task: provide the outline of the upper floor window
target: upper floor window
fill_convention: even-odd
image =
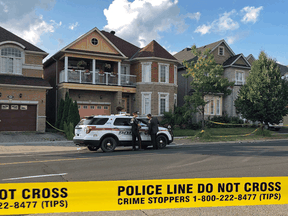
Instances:
[[[218,47],[218,55],[224,56],[224,47],[220,47],[222,46]]]
[[[177,85],[177,66],[174,66],[174,84]]]
[[[236,71],[235,78],[235,85],[243,85],[244,83],[244,72],[240,71]]]
[[[1,73],[20,74],[22,74],[22,55],[21,51],[15,48],[11,47],[7,47],[2,49],[1,48],[0,63],[0,69]]]
[[[153,63],[149,62],[144,62],[146,63],[142,63],[142,82],[151,82],[151,64]]]
[[[169,64],[163,64],[159,63],[158,68],[159,66],[159,82],[165,83],[169,83]]]

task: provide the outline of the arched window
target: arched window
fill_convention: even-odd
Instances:
[[[22,73],[22,54],[20,50],[16,48],[11,47],[8,47],[1,49],[1,53],[0,57],[1,57],[0,61],[1,65],[1,73],[23,74]]]

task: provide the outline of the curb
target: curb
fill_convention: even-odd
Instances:
[[[3,145],[33,145],[48,144],[54,144],[58,143],[65,144],[74,144],[73,141],[70,141],[66,140],[68,141],[40,141],[36,142],[38,141],[28,142],[0,142],[0,146]]]

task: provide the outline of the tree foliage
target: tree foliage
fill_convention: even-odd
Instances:
[[[221,93],[225,96],[231,94],[231,90],[227,87],[233,86],[235,84],[227,79],[223,77],[224,73],[223,66],[216,63],[214,57],[213,53],[210,53],[210,49],[207,49],[202,53],[196,49],[195,44],[192,48],[192,52],[196,57],[198,61],[185,62],[187,61],[182,62],[187,69],[187,73],[183,77],[193,76],[193,81],[191,82],[191,86],[194,92],[190,95],[185,96],[185,100],[186,102],[185,106],[187,107],[187,114],[191,114],[191,112],[200,112],[202,116],[202,128],[204,128],[204,108],[207,103],[204,99],[205,95]]]
[[[61,120],[62,120],[62,116],[64,108],[64,104],[65,104],[64,100],[61,98],[57,113],[57,118],[55,126],[57,128],[61,127],[60,126]]]
[[[274,123],[278,124],[288,112],[288,110],[286,107],[288,104],[288,88],[287,81],[281,78],[280,70],[274,59],[268,58],[264,51],[260,52],[258,60],[254,61],[251,71],[248,77],[245,85],[241,88],[237,98],[235,102],[236,109],[245,118],[252,121],[258,121],[267,125],[268,123],[272,124]]]

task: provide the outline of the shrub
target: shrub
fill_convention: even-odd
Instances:
[[[69,140],[73,140],[74,134],[74,127],[72,123],[70,121],[70,125],[69,123],[68,127],[66,122],[64,122],[64,131],[67,139]]]

